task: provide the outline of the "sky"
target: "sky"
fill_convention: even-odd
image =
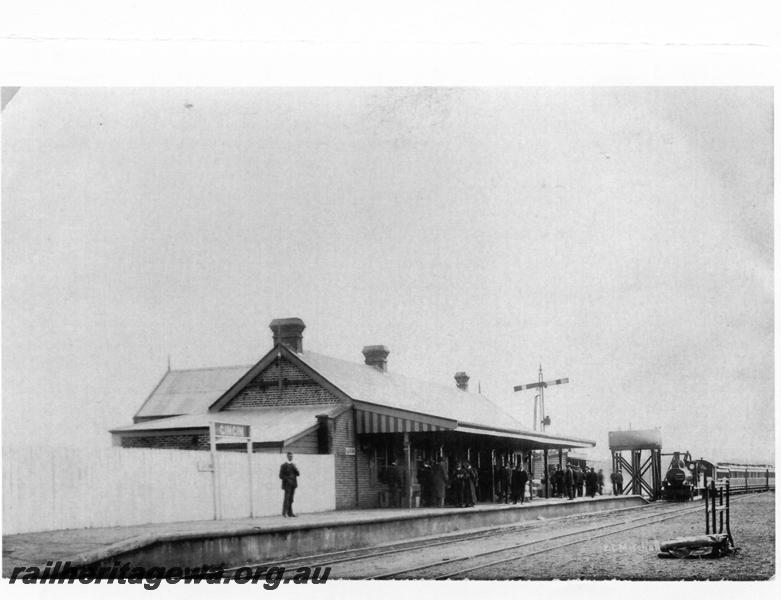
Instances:
[[[388,345],[388,370],[453,386],[455,371],[467,371],[475,388],[532,428],[533,392],[512,392],[513,385],[535,381],[540,364],[547,379],[570,377],[570,383],[546,390],[550,430],[595,440],[597,454],[606,456],[608,430],[661,428],[664,451],[686,450],[711,460],[774,461],[773,88],[730,87],[489,88],[20,88],[2,111],[2,445],[110,446],[109,428],[126,425],[165,372],[169,358],[173,368],[252,364],[271,348],[270,320],[298,316],[306,323],[303,348],[361,363],[364,345]]]

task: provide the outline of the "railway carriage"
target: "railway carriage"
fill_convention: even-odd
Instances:
[[[736,492],[742,492],[763,491],[775,488],[775,473],[773,465],[752,465],[729,463],[719,463],[715,465],[715,478],[717,483],[729,481],[731,491]]]

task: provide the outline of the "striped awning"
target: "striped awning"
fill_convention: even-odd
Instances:
[[[453,430],[458,425],[455,420],[448,419],[385,407],[356,402],[355,414],[356,434],[375,433],[431,432],[436,431]]]

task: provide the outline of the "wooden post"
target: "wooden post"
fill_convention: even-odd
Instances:
[[[550,494],[549,495],[550,479],[548,465],[548,448],[543,449],[543,466],[545,485],[545,498],[548,499]]]
[[[214,520],[220,520],[220,505],[219,479],[217,469],[217,447],[215,433],[215,427],[213,422],[209,423],[210,445],[210,450],[212,465],[212,482],[213,498]]]
[[[726,532],[732,546],[734,546],[734,541],[731,534],[730,523],[730,488],[729,481],[725,482],[726,498],[726,503],[725,507],[726,517]]]
[[[252,462],[253,452],[251,433],[251,427],[248,427],[247,449],[248,457],[248,478],[249,496],[250,518],[254,518],[253,493],[253,480],[252,476],[253,466]]]
[[[496,466],[496,454],[494,449],[492,447],[491,452],[491,498],[492,502],[496,502],[497,497],[496,492],[495,472]]]
[[[411,455],[411,445],[408,431],[403,433],[403,442],[405,454],[405,459],[407,467],[407,507],[412,508],[412,478]]]
[[[715,481],[711,481],[711,523],[712,533],[716,534],[716,490]]]

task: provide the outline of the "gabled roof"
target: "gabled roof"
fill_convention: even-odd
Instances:
[[[183,370],[173,370],[166,373],[136,414],[135,419],[144,418],[206,413],[210,405],[221,396],[252,367],[248,366],[233,366]]]
[[[524,429],[523,425],[496,405],[483,395],[459,389],[455,386],[418,380],[391,372],[382,372],[371,366],[339,359],[308,351],[295,356],[354,400],[455,420],[460,424],[472,424],[485,427],[518,430]]]
[[[264,409],[225,411],[224,407],[280,355],[297,365],[315,381],[330,391],[341,401],[355,403],[356,408],[367,410],[386,408],[404,412],[407,418],[410,412],[433,419],[448,420],[457,431],[522,439],[539,443],[541,447],[555,446],[586,447],[595,445],[593,441],[561,435],[533,432],[481,394],[460,390],[456,386],[418,380],[391,372],[383,372],[369,365],[344,360],[309,351],[296,353],[283,344],[277,344],[253,366],[222,367],[168,372],[135,417],[158,417],[193,414],[198,419],[164,420],[143,422],[130,427],[111,430],[117,433],[147,430],[153,422],[156,428],[191,428],[215,419],[217,413],[252,418],[261,412],[268,417],[273,416]],[[308,422],[302,421],[295,426],[311,427],[314,407],[309,406]]]

